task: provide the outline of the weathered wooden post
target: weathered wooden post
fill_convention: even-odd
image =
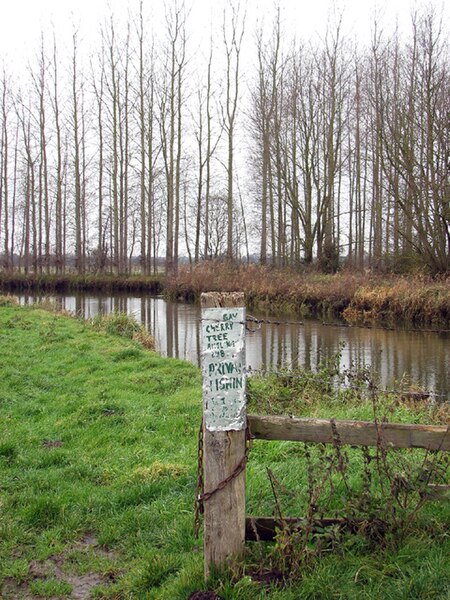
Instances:
[[[202,321],[203,427],[204,530],[205,579],[209,576],[211,566],[223,566],[231,556],[238,557],[243,555],[245,538],[245,482],[246,436],[245,369],[245,313],[243,293],[225,293],[211,292],[201,294]]]

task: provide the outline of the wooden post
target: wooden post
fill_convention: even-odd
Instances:
[[[245,313],[243,293],[222,293],[213,292],[201,294],[203,344],[202,355],[203,388],[203,462],[204,494],[215,493],[204,501],[204,572],[206,581],[213,566],[224,566],[229,559],[242,557],[245,540],[245,468],[234,478],[237,467],[242,466],[246,448],[245,370]]]

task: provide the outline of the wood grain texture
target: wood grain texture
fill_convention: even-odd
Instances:
[[[243,292],[231,292],[227,293],[223,292],[205,292],[201,294],[201,308],[220,308],[245,307],[245,296]]]
[[[340,443],[357,446],[374,446],[381,444],[388,448],[423,448],[433,450],[450,451],[450,427],[412,424],[379,423],[360,421],[334,421]],[[332,420],[327,419],[297,418],[281,416],[264,416],[248,415],[248,421],[250,428],[251,434],[255,439],[297,441],[320,443],[333,443],[335,437],[333,433]]]

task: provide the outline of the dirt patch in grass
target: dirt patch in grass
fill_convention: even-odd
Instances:
[[[7,577],[4,581],[1,591],[1,598],[5,600],[29,600],[35,598],[29,591],[27,582],[22,582],[20,583],[15,579],[11,577]]]
[[[94,572],[79,574],[74,574],[66,567],[69,554],[75,551],[82,552],[89,552],[95,556],[101,556],[114,560],[117,555],[113,552],[101,547],[93,534],[88,533],[79,541],[65,549],[62,553],[53,555],[42,561],[34,560],[30,562],[26,580],[18,581],[11,577],[5,578],[0,594],[1,600],[36,600],[43,597],[52,600],[60,599],[62,597],[77,600],[87,600],[91,597],[91,593],[95,587],[108,585],[114,580],[110,576]],[[36,591],[36,587],[43,588],[44,592]],[[54,588],[54,595],[51,594]]]
[[[91,596],[91,590],[95,587],[107,583],[104,577],[95,573],[91,573],[81,576],[70,576],[65,579],[72,585],[72,591],[70,598],[81,600],[89,599]]]
[[[42,443],[43,446],[47,448],[57,448],[62,446],[63,444],[64,443],[60,440],[44,440]]]

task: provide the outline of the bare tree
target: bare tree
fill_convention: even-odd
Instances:
[[[166,272],[176,271],[178,263],[178,241],[177,236],[179,232],[181,160],[182,108],[182,94],[183,74],[186,58],[185,7],[175,4],[173,10],[166,15],[167,34],[168,38],[165,50],[165,77],[159,91],[159,120],[163,159],[166,178],[167,207],[166,214]]]
[[[9,220],[10,216],[9,211],[9,157],[8,153],[9,147],[8,122],[8,116],[9,112],[7,87],[7,78],[5,70],[3,70],[1,98],[1,114],[2,118],[1,129],[0,152],[0,235],[2,227],[2,213],[3,215],[4,261],[4,266],[7,271],[12,268],[12,257],[9,256]]]
[[[241,46],[245,28],[245,16],[241,18],[237,7],[230,3],[229,8],[231,12],[230,18],[225,11],[222,28],[226,62],[226,97],[224,110],[224,126],[227,136],[227,144],[228,148],[226,165],[227,177],[227,260],[232,261],[234,257],[233,250],[234,181],[234,153],[235,131],[239,94],[240,60]]]
[[[450,257],[450,232],[448,216],[448,132],[449,96],[448,43],[444,37],[441,24],[431,9],[420,15],[414,15],[412,40],[405,53],[402,62],[404,72],[396,81],[392,81],[393,72],[391,61],[387,64],[385,78],[380,84],[383,96],[381,107],[383,121],[382,146],[385,157],[384,174],[395,193],[395,202],[401,214],[395,219],[398,232],[403,241],[403,251],[407,257],[419,257],[432,272],[447,271]]]
[[[274,113],[276,105],[276,98],[279,88],[280,36],[280,13],[278,9],[273,29],[274,31],[273,38],[266,47],[263,42],[264,34],[262,27],[257,31],[258,75],[257,88],[254,93],[250,121],[252,125],[252,129],[257,141],[258,155],[257,165],[261,182],[260,192],[261,204],[260,263],[267,264],[268,234],[268,216],[273,214],[273,206],[269,211],[272,164],[271,146],[272,142],[272,132],[274,125]]]

